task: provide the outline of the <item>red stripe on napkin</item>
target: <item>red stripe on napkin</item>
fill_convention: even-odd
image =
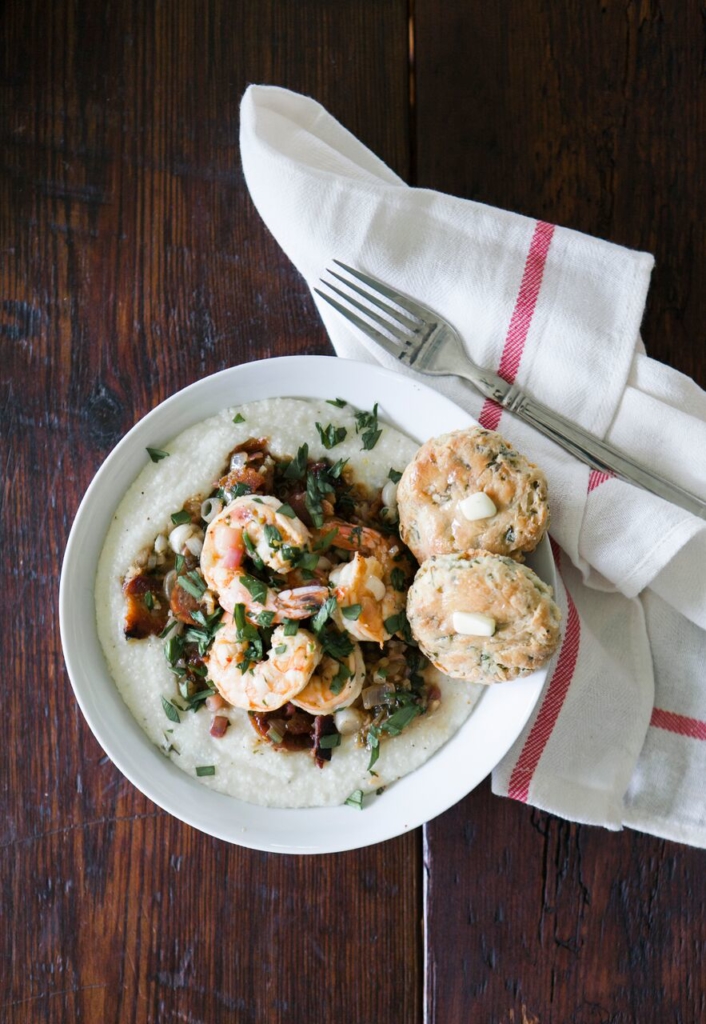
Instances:
[[[706,741],[706,722],[654,707],[651,718],[650,726],[666,730],[683,736]]]
[[[588,481],[587,493],[589,493],[601,484],[614,477],[612,473],[594,470],[591,470]]]
[[[547,257],[555,226],[539,220],[536,224],[523,272],[520,288],[506,336],[498,372],[501,377],[509,383],[514,382],[521,360],[540,290]],[[502,411],[501,405],[489,400],[485,400],[478,420],[484,428],[494,430],[498,427]]]
[[[580,619],[571,595],[566,590],[568,605],[567,626],[556,667],[538,715],[512,772],[508,787],[508,796],[523,802],[527,802],[530,784],[542,754],[555,725],[569,688],[576,664],[580,642]]]

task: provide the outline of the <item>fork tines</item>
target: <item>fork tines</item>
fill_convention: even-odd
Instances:
[[[405,296],[401,296],[388,286],[376,279],[334,259],[334,264],[367,287],[363,287],[331,269],[326,273],[341,284],[343,289],[322,277],[321,284],[342,299],[346,306],[328,293],[315,288],[315,292],[349,321],[379,344],[391,355],[406,362],[407,354],[405,350],[415,339],[424,323],[418,312],[413,308],[417,304]],[[354,310],[363,314],[367,319],[362,319]]]

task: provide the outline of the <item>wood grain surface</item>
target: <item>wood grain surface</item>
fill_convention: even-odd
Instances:
[[[63,665],[57,622],[57,584],[65,541],[80,498],[105,455],[130,426],[163,398],[207,373],[256,357],[331,351],[306,287],[262,225],[246,194],[238,154],[238,103],[249,82],[280,84],[314,96],[407,180],[520,211],[657,253],[657,265],[643,330],[649,353],[706,382],[705,16],[701,3],[509,1],[494,6],[477,0],[438,0],[144,0],[9,0],[1,21],[0,328],[3,607],[6,635],[2,692],[6,731],[0,749],[0,1022],[36,1022],[277,1022],[592,1024],[706,1020],[704,854],[635,833],[577,827],[491,794],[487,783],[424,830],[361,852],[314,858],[278,857],[231,847],[178,823],[137,792],[107,760],[81,717]]]

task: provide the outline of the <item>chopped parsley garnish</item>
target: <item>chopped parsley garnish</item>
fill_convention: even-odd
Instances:
[[[337,599],[332,594],[324,603],[312,619],[311,624],[314,632],[320,632],[337,607]]]
[[[368,732],[367,745],[371,753],[367,769],[369,772],[373,768],[379,757],[379,729],[375,726],[371,726]]]
[[[325,652],[335,659],[340,660],[349,656],[354,650],[353,644],[347,634],[338,632],[335,628],[327,628],[318,634],[319,639]]]
[[[402,473],[392,468],[388,472],[388,477],[392,482],[397,483],[399,482],[402,476]]]
[[[240,582],[249,592],[255,601],[260,604],[264,603],[267,597],[267,588],[266,584],[252,576],[246,574],[240,575]]]
[[[412,641],[411,633],[407,617],[404,611],[400,612],[387,618],[384,622],[384,626],[387,632],[391,634],[402,633],[404,639],[408,643]]]
[[[382,430],[378,425],[378,403],[376,403],[371,413],[362,411],[355,414],[356,424],[356,432],[361,434],[362,446],[362,450],[372,450],[381,436]]]
[[[345,663],[340,662],[338,671],[336,675],[332,680],[329,688],[332,694],[336,695],[340,694],[347,680],[351,677],[352,673],[351,671]]]
[[[146,450],[148,453],[152,462],[156,463],[167,457],[169,457],[170,453],[156,448],[147,447]]]
[[[397,736],[410,724],[413,719],[422,713],[421,707],[417,704],[410,704],[397,710],[381,725],[381,729],[388,733],[391,736]]]
[[[263,611],[257,615],[257,621],[259,626],[264,629],[268,629],[272,624],[275,616],[275,612],[269,611]]]
[[[154,607],[154,599],[153,595],[151,591],[146,591],[144,595],[144,603],[148,610],[152,611]]]
[[[203,766],[195,766],[195,773],[197,777],[214,776],[216,773],[216,767],[213,765],[207,765]]]
[[[236,629],[236,637],[238,641],[248,643],[238,668],[243,672],[247,671],[251,664],[261,661],[264,655],[264,642],[257,627],[247,622],[244,604],[236,604],[233,613]]]
[[[175,571],[180,574],[185,564],[185,557],[180,554],[175,554]]]
[[[353,604],[341,609],[341,612],[344,618],[350,620],[357,620],[360,616],[362,609],[362,604]]]
[[[390,575],[390,580],[393,587],[396,591],[401,592],[405,591],[405,575],[402,570],[396,567],[392,571]]]
[[[168,719],[173,722],[180,723],[180,718],[178,709],[174,704],[162,695],[161,698],[162,707]]]
[[[345,426],[337,427],[332,424],[327,425],[324,429],[319,422],[316,422],[316,427],[323,445],[325,449],[329,450],[342,442],[347,437],[347,430]]]
[[[264,529],[265,538],[270,548],[274,551],[281,547],[283,538],[279,530],[276,526],[269,524],[265,524]]]
[[[177,576],[177,583],[192,596],[197,600],[201,599],[207,588],[205,580],[197,570],[193,570],[185,574]]]
[[[184,641],[197,644],[199,656],[204,658],[214,638],[217,631],[221,628],[222,622],[223,609],[217,608],[210,616],[206,617],[200,609],[191,613],[191,617],[200,625],[190,626],[184,631]],[[191,670],[198,675],[198,671],[195,667]]]
[[[245,423],[245,417],[243,417],[241,413],[237,413],[232,422],[235,424]]]
[[[326,551],[330,547],[339,531],[339,527],[335,527],[313,544],[313,551],[320,552]]]
[[[285,479],[294,480],[299,480],[303,478],[306,472],[308,456],[308,444],[304,443],[298,450],[297,454],[286,467],[283,474]]]
[[[345,800],[345,804],[361,810],[363,809],[363,792],[361,789],[357,789]]]
[[[341,735],[337,732],[321,736],[318,744],[321,749],[331,749],[340,745],[341,739]]]
[[[287,652],[287,644],[278,644],[274,649],[276,655],[281,655]]]
[[[331,404],[331,405],[339,408],[343,408],[347,403],[346,401],[340,398],[337,398],[333,400],[326,400],[327,404]]]
[[[171,514],[171,518],[172,522],[176,525],[180,525],[192,522],[190,513],[183,509],[181,511]]]
[[[257,570],[262,570],[266,567],[264,562],[258,553],[255,544],[245,529],[242,534],[245,546]]]
[[[296,514],[291,505],[287,503],[283,503],[276,511],[276,514],[283,515],[289,518],[296,518]]]
[[[297,634],[299,628],[299,624],[296,620],[284,618],[284,636],[293,636]]]

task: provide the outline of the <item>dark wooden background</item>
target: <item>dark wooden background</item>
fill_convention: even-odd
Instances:
[[[705,1021],[706,861],[703,852],[641,835],[578,827],[491,795],[487,783],[424,830],[364,851],[311,859],[271,856],[227,846],[172,820],[138,793],[105,758],[77,710],[63,664],[57,624],[58,577],[65,540],[81,495],[104,457],[128,427],[167,395],[207,373],[259,356],[330,351],[309,294],[254,212],[244,186],[238,154],[238,104],[247,83],[268,81],[314,95],[408,181],[524,212],[655,253],[658,260],[643,331],[650,353],[706,383],[706,9],[699,2],[502,0],[9,0],[2,15],[2,172],[0,178],[3,644],[0,767],[0,1020],[7,1022],[272,1022],[604,1024]]]

